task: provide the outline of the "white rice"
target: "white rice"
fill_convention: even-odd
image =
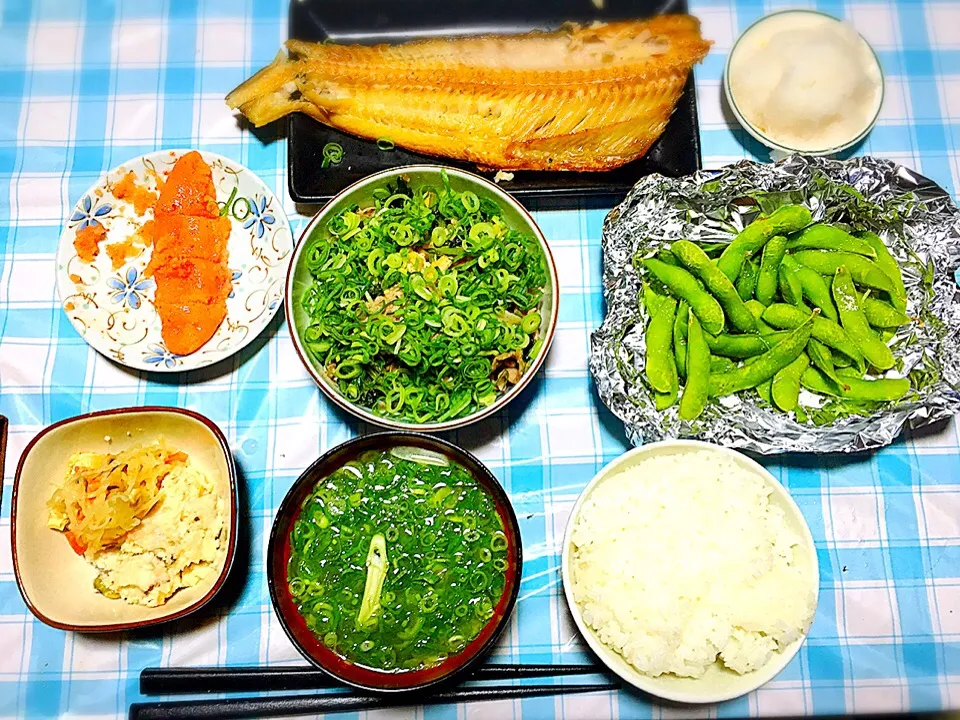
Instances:
[[[656,677],[664,673],[698,678],[716,661],[741,674],[763,667],[773,654],[802,635],[812,622],[815,605],[813,569],[803,556],[798,533],[788,527],[783,511],[769,500],[771,489],[762,478],[720,453],[700,452],[652,457],[597,484],[580,509],[572,534],[571,572],[574,597],[586,622],[606,645],[619,653],[640,672]]]

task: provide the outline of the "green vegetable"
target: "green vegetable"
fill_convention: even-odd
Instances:
[[[840,397],[841,390],[837,384],[833,382],[817,368],[810,366],[801,375],[801,386],[817,394],[838,397]]]
[[[832,294],[839,312],[840,323],[850,339],[855,343],[865,359],[872,365],[881,370],[887,370],[894,366],[895,360],[890,348],[873,333],[860,306],[858,296],[852,278],[845,267],[841,266],[837,271],[832,284]]]
[[[384,137],[377,139],[376,143],[378,148],[382,151],[391,151],[395,149],[395,143],[388,138]]]
[[[721,356],[711,356],[711,364],[710,369],[712,373],[719,373],[726,372],[733,369],[737,366],[733,360],[729,358]]]
[[[870,325],[876,328],[897,328],[910,322],[910,318],[891,304],[866,295],[861,297],[861,306]]]
[[[322,159],[321,168],[327,168],[330,164],[339,165],[343,159],[344,153],[343,148],[339,143],[329,142],[324,145],[322,152]]]
[[[754,296],[758,277],[759,269],[756,263],[752,259],[747,258],[737,279],[736,288],[739,295],[744,302],[751,300]]]
[[[750,299],[745,304],[748,309],[754,316],[757,322],[757,331],[762,335],[768,335],[777,331],[762,320],[762,316],[765,306],[756,299]]]
[[[375,614],[381,610],[381,597],[383,585],[386,576],[388,560],[386,549],[386,541],[383,534],[376,534],[371,539],[369,549],[365,563],[367,573],[364,592],[355,625],[360,629],[368,625]]]
[[[877,253],[868,242],[853,236],[837,227],[823,224],[814,224],[791,237],[787,243],[787,248],[791,250],[808,249],[834,250],[855,253],[873,259],[877,258]]]
[[[785,253],[786,238],[778,235],[770,239],[766,244],[763,249],[756,285],[756,298],[762,305],[767,306],[773,301],[777,291],[780,265]]]
[[[769,405],[773,406],[772,390],[773,378],[770,378],[757,385],[756,389],[759,396]]]
[[[864,377],[864,373],[856,368],[851,366],[847,367],[841,368],[836,371],[837,376],[841,378],[850,378],[861,379]]]
[[[900,267],[881,238],[872,232],[863,232],[858,235],[873,248],[876,254],[876,264],[888,277],[892,285],[891,302],[899,311],[905,311],[907,295]]]
[[[664,410],[672,406],[676,403],[679,396],[679,386],[672,388],[668,393],[660,393],[654,390],[655,406],[658,410]]]
[[[707,334],[706,339],[712,353],[726,357],[742,359],[762,354],[785,337],[785,333],[777,333],[772,335],[764,336],[756,334],[733,335],[729,334],[711,335]]]
[[[833,276],[840,266],[846,266],[854,281],[858,284],[893,293],[894,289],[893,283],[884,271],[874,262],[854,253],[814,250],[803,250],[793,254],[793,258],[798,262],[823,275]]]
[[[717,263],[720,270],[732,281],[736,279],[746,258],[751,256],[761,248],[772,236],[790,233],[801,229],[810,223],[812,219],[809,209],[801,205],[787,205],[779,208],[768,217],[757,219],[740,232],[722,253]]]
[[[285,577],[293,601],[308,629],[331,651],[350,662],[389,672],[407,672],[435,666],[477,638],[503,596],[509,549],[505,528],[492,498],[467,469],[448,460],[444,463],[417,448],[405,448],[405,452],[367,451],[318,481],[301,505],[289,537],[290,554]]]
[[[864,359],[856,344],[849,338],[840,325],[828,319],[815,315],[813,319],[813,327],[812,336],[826,345],[848,356],[860,367],[864,367]],[[790,305],[780,303],[771,305],[763,314],[764,320],[774,327],[790,329],[798,327],[812,316],[809,312]]]
[[[654,290],[648,282],[644,281],[641,299],[641,303],[647,314],[652,317],[665,299],[667,297]]]
[[[835,396],[857,401],[880,402],[889,402],[901,399],[910,389],[910,380],[905,378],[884,378],[873,380],[867,380],[848,377],[844,378],[845,388],[838,385],[832,381],[815,368],[809,367],[803,373],[801,377],[801,384],[809,390],[822,394]]]
[[[780,292],[785,302],[795,305],[802,308],[806,307],[803,302],[802,283],[799,276],[799,267],[795,261],[789,256],[785,256],[780,264],[778,277]]]
[[[806,349],[806,353],[811,363],[828,377],[838,383],[840,382],[835,368],[832,354],[830,348],[815,338],[811,337]]]
[[[794,361],[803,351],[810,337],[814,318],[810,318],[800,326],[790,332],[787,337],[763,354],[754,362],[726,373],[711,375],[710,392],[711,397],[719,397],[755,387],[766,380],[771,378],[779,371]]]
[[[683,268],[671,266],[652,258],[648,258],[642,262],[647,269],[669,289],[677,297],[686,301],[689,306],[696,314],[704,330],[713,334],[719,333],[724,329],[725,319],[723,309],[714,297],[707,292],[695,277]]]
[[[645,337],[646,351],[645,373],[650,386],[659,393],[673,394],[678,384],[677,369],[672,347],[673,328],[677,302],[672,298],[667,298],[648,324]]]
[[[679,240],[671,244],[671,250],[684,266],[700,279],[709,291],[718,300],[731,324],[742,332],[752,332],[755,328],[755,318],[746,308],[743,301],[731,281],[698,246],[688,240]]]
[[[682,267],[682,265],[674,253],[670,250],[665,249],[659,252],[656,257],[658,260],[674,267]]]
[[[686,364],[688,325],[687,317],[689,308],[685,301],[680,301],[674,321],[673,328],[673,346],[674,354],[678,375],[682,378],[686,378]]]
[[[781,410],[785,412],[793,411],[797,406],[800,387],[800,376],[810,363],[809,357],[802,353],[788,365],[777,372],[773,377],[771,389],[771,396],[774,404]]]
[[[711,354],[702,330],[696,316],[692,311],[688,311],[688,317],[687,380],[680,400],[679,417],[686,420],[693,420],[703,412],[707,401],[711,374]]]
[[[452,189],[445,174],[439,186],[423,185],[412,188],[401,179],[392,186],[375,190],[370,206],[345,208],[305,239],[304,259],[311,279],[302,292],[288,301],[299,304],[307,320],[299,335],[315,366],[322,368],[344,398],[380,416],[405,422],[432,423],[463,417],[490,405],[526,372],[540,352],[543,343],[541,307],[548,278],[547,260],[535,236],[509,228],[496,201]]]
[[[808,299],[814,306],[819,308],[823,316],[835,322],[840,320],[833,302],[830,289],[823,277],[818,273],[805,266],[797,265],[795,274],[799,280],[802,290],[802,295]]]

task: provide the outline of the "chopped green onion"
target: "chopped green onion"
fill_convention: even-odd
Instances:
[[[322,168],[327,168],[330,164],[339,165],[343,159],[344,153],[343,147],[339,144],[334,142],[330,142],[325,144],[322,150],[322,155],[323,159],[321,165]]]
[[[369,205],[346,207],[308,237],[304,256],[311,279],[297,300],[308,321],[301,332],[303,343],[311,357],[337,386],[344,398],[381,416],[417,423],[436,423],[468,415],[492,404],[508,390],[503,380],[511,383],[528,370],[542,346],[541,311],[548,274],[546,258],[536,236],[509,228],[495,202],[470,191],[454,191],[445,176],[441,185],[411,188],[403,179],[374,191]],[[501,372],[504,366],[519,369],[519,374]],[[504,363],[492,358],[514,356]],[[334,159],[343,156],[332,150]]]
[[[377,144],[378,148],[382,151],[390,151],[394,150],[396,146],[394,142],[388,138],[384,138],[377,139]]]

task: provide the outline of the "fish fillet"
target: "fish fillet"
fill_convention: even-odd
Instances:
[[[176,355],[188,355],[199,349],[214,335],[226,316],[226,300],[232,286],[231,274],[227,266],[227,244],[231,227],[229,219],[220,216],[211,171],[198,152],[189,152],[176,162],[165,183],[155,206],[154,244],[147,274],[154,277],[156,284],[154,303],[162,323],[162,336],[167,348]]]
[[[688,15],[665,15],[646,20],[585,27],[570,26],[555,32],[417,41],[403,44],[368,46],[307,43],[291,40],[273,62],[226,96],[226,104],[247,116],[254,125],[261,126],[293,112],[302,112],[329,126],[368,139],[390,138],[396,145],[427,154],[469,161],[481,166],[506,170],[564,170],[587,171],[612,169],[644,155],[663,130],[679,98],[691,68],[707,54],[710,43],[701,38],[698,20]]]

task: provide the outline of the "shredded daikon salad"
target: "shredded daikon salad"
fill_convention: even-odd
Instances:
[[[172,451],[160,442],[149,446],[139,446],[114,454],[83,453],[74,456],[64,481],[55,491],[48,502],[50,527],[63,532],[76,553],[92,556],[104,548],[119,544],[127,534],[137,526],[162,497],[162,481],[176,464],[188,461],[186,453]]]

